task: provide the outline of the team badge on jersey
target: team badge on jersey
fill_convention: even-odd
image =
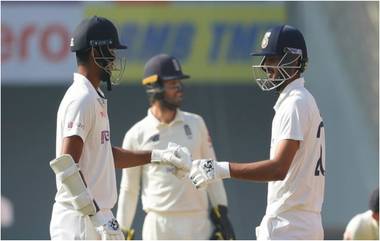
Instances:
[[[192,139],[192,133],[190,128],[189,125],[185,124],[184,127],[185,133],[188,138],[188,139]]]
[[[160,139],[160,135],[158,134],[156,134],[152,136],[148,139],[148,142],[158,142]]]
[[[105,131],[101,131],[101,144],[104,144],[105,142],[110,140],[110,134],[108,130],[103,130]]]

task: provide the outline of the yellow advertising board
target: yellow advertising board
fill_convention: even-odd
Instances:
[[[185,82],[200,83],[237,83],[252,81],[251,71],[252,59],[250,54],[258,45],[261,41],[262,36],[267,29],[274,25],[285,23],[287,18],[285,5],[281,3],[237,2],[222,3],[203,2],[181,3],[164,2],[156,3],[149,2],[141,3],[132,2],[124,3],[114,3],[105,4],[87,3],[85,9],[85,16],[96,15],[106,17],[113,21],[118,27],[120,37],[128,46],[128,57],[124,83],[140,81],[142,77],[145,62],[151,57],[160,53],[166,53],[177,57],[180,61],[184,72],[192,77]]]

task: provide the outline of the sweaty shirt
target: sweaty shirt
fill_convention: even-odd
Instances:
[[[71,136],[79,136],[83,141],[83,150],[78,164],[90,192],[97,203],[100,209],[111,209],[114,205],[117,199],[116,180],[114,162],[110,140],[110,132],[108,115],[107,110],[107,101],[100,89],[96,90],[87,78],[77,73],[74,73],[74,81],[65,94],[59,106],[57,117],[56,152],[57,157],[61,155],[61,149],[63,138]],[[66,192],[61,184],[57,181],[57,192],[55,200],[70,205],[70,195]]]
[[[287,85],[281,93],[274,107],[275,115],[272,124],[272,133],[270,153],[270,159],[274,157],[278,143],[283,139],[299,140],[300,144],[286,176],[284,180],[278,181],[272,181],[268,183],[268,189],[267,206],[266,215],[275,215],[293,209],[316,212],[320,212],[324,197],[325,173],[325,144],[324,125],[316,103],[313,97],[304,87],[304,78],[299,78]]]

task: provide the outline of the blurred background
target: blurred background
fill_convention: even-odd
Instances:
[[[8,218],[1,228],[1,239],[49,239],[49,223],[55,192],[55,178],[47,163],[55,157],[55,140],[56,114],[60,101],[71,82],[76,67],[75,56],[69,50],[70,35],[82,18],[94,15],[107,17],[117,25],[121,39],[129,46],[126,74],[122,83],[110,92],[105,91],[107,95],[113,145],[120,146],[125,133],[133,124],[145,116],[148,103],[141,81],[144,63],[152,56],[161,53],[167,53],[180,58],[184,72],[191,75],[191,79],[185,81],[185,101],[182,109],[202,115],[208,125],[218,159],[242,162],[261,160],[269,157],[271,122],[274,114],[273,107],[277,97],[275,93],[264,93],[256,85],[251,73],[252,58],[248,54],[260,44],[262,35],[270,27],[277,24],[288,23],[300,29],[306,40],[310,59],[305,76],[306,86],[317,100],[325,124],[326,138],[326,181],[325,198],[322,214],[326,239],[341,239],[345,226],[353,215],[368,209],[368,199],[371,192],[379,183],[379,2],[132,2],[1,2],[1,194],[8,200],[1,207],[13,207],[13,218]],[[225,180],[225,185],[229,202],[229,213],[238,239],[255,239],[255,229],[265,212],[267,188],[265,183]],[[137,233],[136,238],[141,239],[141,230],[144,214],[139,203],[138,211],[133,225]],[[122,171],[117,170],[118,186]],[[4,215],[10,214],[2,210],[2,221]]]

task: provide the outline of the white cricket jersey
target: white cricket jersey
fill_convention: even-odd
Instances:
[[[323,121],[321,117],[316,103],[313,97],[304,87],[304,78],[299,78],[287,85],[281,93],[274,107],[275,111],[275,115],[272,124],[272,133],[270,153],[270,159],[274,157],[277,145],[282,139],[300,140],[300,145],[297,151],[286,176],[284,180],[280,181],[269,181],[268,188],[267,206],[266,215],[275,215],[293,209],[316,212],[320,212],[324,197],[325,173],[325,139]]]
[[[83,175],[88,188],[96,201],[100,209],[111,209],[114,205],[117,199],[116,180],[114,162],[110,140],[110,132],[109,121],[107,111],[107,100],[100,96],[104,96],[100,89],[96,90],[87,78],[74,72],[74,81],[65,94],[60,104],[57,117],[56,154],[57,157],[61,155],[61,149],[63,138],[76,135],[82,138],[84,144],[82,154],[79,163],[79,167]],[[58,191],[55,198],[57,202],[63,202],[69,204],[71,198],[58,181],[57,186]]]
[[[379,240],[379,225],[377,221],[372,217],[372,212],[373,211],[369,210],[367,211],[359,214],[353,217],[348,224],[345,231],[344,236],[345,238],[349,238],[353,240]]]
[[[188,178],[183,179],[179,179],[173,174],[174,170],[173,166],[152,163],[139,167],[124,169],[121,184],[121,190],[127,190],[133,193],[138,192],[141,176],[142,184],[142,202],[144,211],[169,212],[208,211],[208,205],[207,192],[204,190],[197,190]],[[153,115],[149,109],[146,117],[137,123],[127,132],[123,142],[123,148],[134,151],[158,149],[166,149],[169,142],[173,142],[186,147],[190,150],[193,159],[210,158],[215,159],[215,155],[208,131],[203,119],[198,115],[178,110],[175,119],[169,124],[162,123]],[[218,200],[219,204],[227,205],[227,201],[225,191],[221,181],[214,187],[214,193]],[[121,220],[121,226],[129,226],[129,224],[125,224]],[[127,213],[131,210],[125,210]]]

